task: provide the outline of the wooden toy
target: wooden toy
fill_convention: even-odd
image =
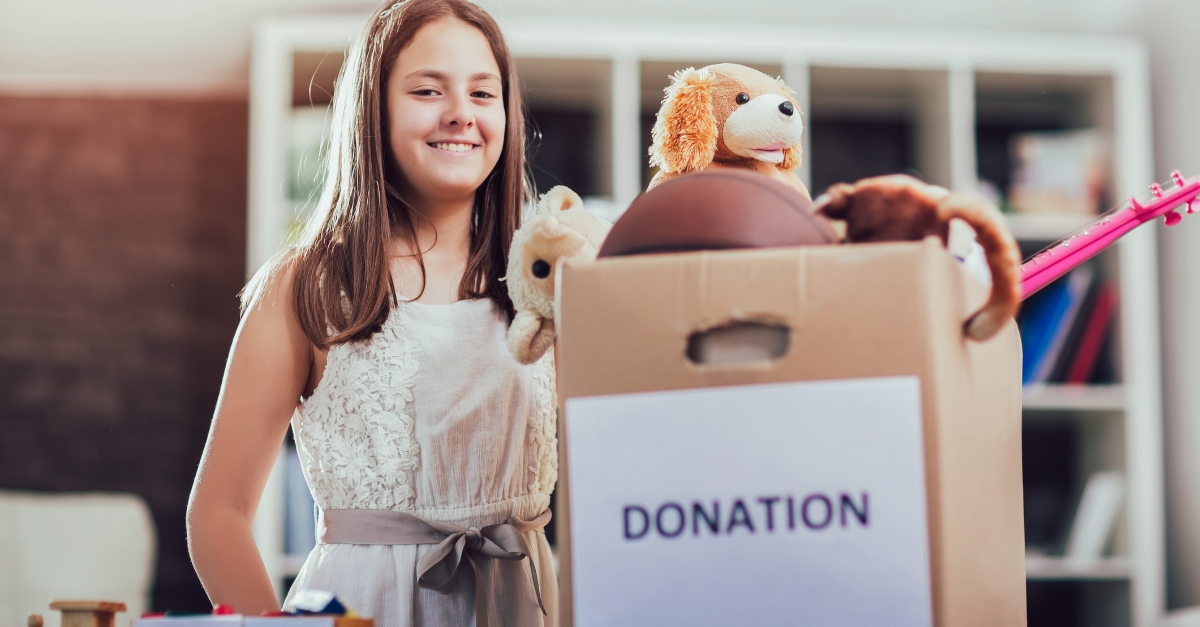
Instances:
[[[85,600],[52,601],[49,608],[62,611],[61,627],[114,627],[114,613],[127,611],[126,605],[120,602]],[[28,627],[42,627],[43,621],[40,615],[35,614],[30,616],[28,620]]]

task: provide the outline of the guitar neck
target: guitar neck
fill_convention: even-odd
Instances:
[[[1151,186],[1152,198],[1144,204],[1134,197],[1114,210],[1102,216],[1080,231],[1051,245],[1022,264],[1022,299],[1026,298],[1096,255],[1134,228],[1159,217],[1164,217],[1168,226],[1176,224],[1182,218],[1175,208],[1187,204],[1187,212],[1191,213],[1198,208],[1196,200],[1200,193],[1200,176],[1186,180],[1176,171],[1172,179],[1173,186],[1165,191],[1157,183]]]

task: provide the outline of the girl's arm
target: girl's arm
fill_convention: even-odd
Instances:
[[[215,413],[188,505],[187,524],[189,551],[202,584],[213,604],[226,604],[249,616],[279,609],[278,599],[251,534],[252,522],[267,479],[279,451],[290,420],[308,380],[313,361],[313,347],[300,328],[292,304],[292,273],[290,268],[279,273],[242,318],[231,349]]]

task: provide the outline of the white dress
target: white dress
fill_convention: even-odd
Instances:
[[[557,477],[556,403],[552,352],[532,366],[522,366],[506,351],[506,321],[487,299],[438,305],[409,302],[394,308],[381,331],[367,341],[331,347],[322,381],[293,418],[292,425],[303,470],[317,506],[323,509],[384,509],[405,511],[423,519],[477,527],[503,522],[510,517],[531,520],[546,509]],[[292,588],[330,590],[360,615],[374,618],[377,627],[467,626],[475,624],[475,582],[470,569],[461,571],[451,595],[417,587],[416,562],[435,545],[318,544],[308,556]],[[557,582],[552,558],[543,530],[524,533],[536,569],[548,618],[543,618],[530,591],[529,561],[483,561],[492,590],[488,591],[490,626],[557,625]],[[514,603],[530,611],[511,612]]]

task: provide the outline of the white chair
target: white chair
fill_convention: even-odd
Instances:
[[[104,493],[49,494],[0,490],[0,626],[23,626],[29,614],[42,614],[47,627],[60,627],[60,614],[47,608],[51,600],[76,599],[121,601],[127,605],[128,613],[117,615],[115,623],[128,625],[129,617],[137,617],[147,609],[155,565],[157,541],[152,517],[146,502],[136,495]]]

